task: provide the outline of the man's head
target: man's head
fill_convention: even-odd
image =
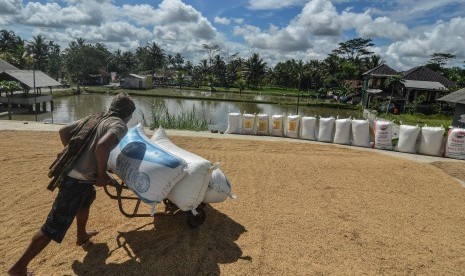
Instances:
[[[118,94],[117,94],[112,101],[110,106],[109,111],[115,112],[121,119],[125,119],[130,117],[134,111],[135,109],[135,105],[134,103],[127,93],[123,92],[122,92]]]

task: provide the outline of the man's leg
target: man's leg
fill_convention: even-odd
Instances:
[[[85,184],[81,183],[80,185],[86,185],[85,191],[83,194],[83,200],[80,206],[76,215],[77,233],[77,240],[76,245],[80,246],[84,245],[90,238],[98,234],[99,232],[95,230],[86,230],[87,222],[89,217],[90,207],[95,199],[96,197],[96,192],[95,187],[91,184]]]
[[[76,216],[77,230],[77,240],[76,244],[79,246],[83,245],[92,237],[98,234],[99,232],[95,230],[91,230],[87,231],[86,228],[90,210],[90,207],[86,207],[82,206],[79,210]]]
[[[29,245],[23,254],[20,258],[8,271],[8,275],[27,275],[27,267],[31,260],[35,257],[50,243],[51,239],[42,232],[43,231],[39,229],[33,237]]]

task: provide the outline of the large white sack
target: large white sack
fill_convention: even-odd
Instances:
[[[420,126],[400,125],[399,138],[397,146],[397,151],[401,152],[410,153],[416,153],[417,142],[418,136],[420,132]]]
[[[257,135],[269,135],[269,116],[266,114],[261,114],[257,115],[257,121],[256,119],[257,124],[257,128],[256,126],[257,131]]]
[[[301,131],[300,136],[302,139],[311,140],[316,140],[316,136],[315,134],[316,128],[316,124],[317,120],[316,117],[302,117],[301,120]]]
[[[225,133],[230,134],[240,134],[241,132],[241,120],[242,116],[241,113],[229,113],[228,116],[228,127]]]
[[[339,118],[335,120],[335,133],[333,143],[346,145],[350,144],[351,123],[351,119],[350,118],[340,119]]]
[[[300,119],[300,115],[289,115],[288,117],[287,115],[286,128],[286,136],[289,137],[294,138],[298,138],[299,136],[299,129]]]
[[[250,135],[254,135],[255,133],[255,114],[243,114],[242,117],[242,134]]]
[[[195,154],[180,148],[171,142],[163,128],[159,128],[154,134],[151,139],[156,145],[170,153],[183,159],[187,163],[186,174],[171,190],[167,196],[167,198],[179,207],[182,211],[195,210],[202,201],[205,195],[211,176],[211,172],[214,168],[213,164],[209,161]]]
[[[392,140],[392,123],[389,121],[383,121],[375,120],[374,125],[374,148],[380,149],[391,150],[393,149]]]
[[[147,137],[141,124],[130,129],[120,142],[110,153],[107,167],[123,181],[143,202],[154,205],[165,199],[175,184],[179,182],[186,173],[185,169],[187,164],[184,160],[168,152],[152,142]]]
[[[206,203],[217,203],[225,201],[229,197],[234,199],[237,197],[231,193],[231,186],[230,182],[222,170],[218,168],[213,171],[211,175],[211,179],[208,185],[203,202]]]
[[[351,124],[352,128],[352,140],[351,145],[355,146],[366,147],[370,147],[370,137],[369,124],[369,120],[352,120]]]
[[[459,128],[451,128],[448,133],[447,140],[445,148],[445,152],[444,156],[449,158],[460,159],[465,159],[465,129]]]
[[[318,141],[325,142],[332,142],[333,140],[333,134],[335,118],[333,117],[324,118],[320,117],[319,122]]]
[[[283,136],[283,121],[284,115],[273,115],[271,121],[272,119],[271,130],[271,135],[276,136]]]
[[[418,154],[437,156],[441,156],[441,150],[445,129],[442,127],[431,127],[425,126],[421,128],[420,137],[420,142],[418,148]]]

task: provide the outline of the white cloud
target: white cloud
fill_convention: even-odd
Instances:
[[[234,19],[234,22],[237,24],[243,24],[244,23],[244,19],[242,18],[238,18]]]
[[[123,9],[129,19],[130,18],[141,24],[167,24],[190,23],[199,21],[203,18],[201,14],[191,6],[185,4],[179,0],[164,0],[159,4],[158,9],[153,8],[152,6],[147,4],[139,5],[124,5]]]
[[[22,1],[20,0],[0,0],[0,14],[3,15],[10,15],[18,13],[18,11],[22,9]]]
[[[343,23],[344,28],[347,29],[354,28],[361,37],[370,38],[378,37],[382,37],[391,39],[396,40],[400,40],[405,39],[409,37],[409,29],[403,24],[397,23],[386,17],[378,17],[373,19],[369,11],[362,13],[355,13],[348,11],[343,11],[340,18]]]
[[[247,11],[243,13],[244,19],[231,17],[223,11],[213,19],[213,23],[235,25],[233,33],[240,38],[235,42],[215,29],[210,21],[198,10],[180,0],[162,0],[158,6],[146,4],[117,6],[113,0],[77,0],[29,2],[17,0],[0,0],[0,26],[12,26],[12,30],[33,30],[31,36],[41,34],[65,48],[69,42],[77,37],[82,37],[89,43],[102,42],[111,49],[132,50],[149,42],[155,42],[169,53],[180,52],[186,58],[196,63],[205,56],[202,44],[219,44],[225,54],[238,52],[241,57],[247,58],[254,52],[259,53],[270,66],[290,58],[307,60],[312,59],[323,59],[342,42],[352,38],[354,32],[360,37],[378,39],[388,44],[376,45],[371,49],[390,65],[400,70],[426,63],[433,52],[445,52],[456,54],[458,62],[465,60],[465,18],[459,17],[408,29],[406,21],[412,27],[411,18],[425,18],[426,14],[436,10],[443,10],[444,5],[454,3],[459,11],[465,4],[459,5],[457,1],[449,0],[439,1],[427,0],[423,1],[403,0],[388,1],[374,7],[385,9],[381,12],[372,7],[360,13],[350,9],[338,11],[335,5],[348,0],[248,0],[249,8],[260,11]],[[259,18],[262,22],[267,19],[264,14],[272,14],[276,11],[262,11],[289,7],[302,5],[301,11],[288,22],[270,23],[267,28],[255,22],[252,17]]]
[[[439,22],[425,31],[421,31],[415,36],[411,38],[393,43],[387,47],[386,55],[389,61],[404,67],[415,66],[425,64],[430,58],[431,54],[438,52],[455,54],[458,61],[461,61],[465,59],[465,48],[462,46],[465,45],[465,18],[455,18],[447,22]],[[411,33],[415,33],[414,29]]]
[[[305,29],[309,31],[315,35],[340,35],[342,30],[341,21],[335,7],[333,5],[330,1],[324,0],[312,0],[307,3],[304,7],[302,11],[290,24],[292,28],[301,28]]]
[[[262,10],[269,9],[267,10],[279,9],[287,7],[302,5],[308,1],[309,0],[249,0],[249,3],[248,8],[254,10]]]
[[[136,27],[126,22],[110,22],[97,26],[82,26],[79,28],[67,28],[64,32],[45,29],[36,33],[35,35],[41,34],[45,36],[48,40],[59,41],[63,49],[66,48],[68,43],[78,38],[84,38],[87,43],[94,44],[98,42],[103,43],[108,47],[110,51],[117,49],[126,50],[133,50],[139,46],[144,45],[154,37],[148,29]]]
[[[75,6],[62,7],[55,3],[50,3],[42,4],[38,2],[29,2],[24,8],[22,12],[23,20],[25,24],[36,26],[43,26],[64,27],[69,24],[90,25],[94,25],[99,24],[102,20],[102,15],[101,6],[97,5]]]
[[[214,19],[214,22],[220,24],[225,25],[229,25],[231,22],[231,20],[227,18],[223,17],[219,17],[217,15]]]
[[[341,35],[342,31],[341,21],[335,8],[330,1],[322,0],[312,0],[306,4],[301,13],[284,28],[280,29],[272,24],[268,31],[263,32],[257,27],[248,25],[234,28],[234,34],[242,36],[250,47],[261,49],[272,49],[285,52],[294,52],[298,51],[305,52],[312,48],[314,40],[319,40],[318,36],[337,36]],[[325,53],[331,50],[326,48]]]
[[[137,5],[133,6],[127,5],[123,5],[123,11],[127,17],[143,25],[149,25],[154,26],[153,31],[156,40],[162,45],[173,45],[181,43],[190,43],[194,40],[209,41],[214,40],[217,35],[217,31],[205,17],[191,6],[185,4],[179,0],[164,0],[156,9],[149,5]]]
[[[110,0],[66,0],[67,3],[74,4],[83,4],[85,5],[95,3],[100,4],[107,3],[111,3],[114,1]]]
[[[252,26],[236,27],[233,33],[242,35],[247,42],[250,47],[261,49],[272,49],[282,51],[299,51],[307,49],[311,46],[310,42],[307,37],[296,34],[291,31],[287,29],[280,30],[275,26],[271,25],[268,33],[263,33],[257,28]]]

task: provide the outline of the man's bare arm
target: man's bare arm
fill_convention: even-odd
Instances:
[[[97,162],[97,173],[96,186],[103,186],[107,184],[110,179],[106,173],[107,169],[107,164],[109,156],[110,151],[117,145],[119,141],[116,135],[110,132],[108,132],[99,140],[96,146],[95,153],[96,158]]]

